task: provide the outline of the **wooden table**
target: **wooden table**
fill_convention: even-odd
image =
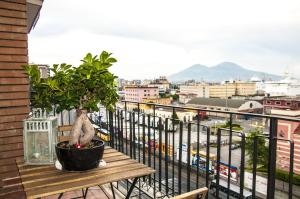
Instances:
[[[148,176],[156,171],[142,164],[141,164],[127,156],[109,147],[106,146],[103,159],[106,161],[107,165],[90,171],[82,172],[68,172],[57,170],[54,165],[38,166],[24,165],[23,160],[18,159],[17,163],[24,190],[28,198],[38,198],[60,193],[59,198],[63,195],[64,192],[82,189],[83,197],[86,197],[87,193],[89,187],[98,186],[105,184],[134,178],[133,182],[127,194],[126,198],[128,199],[139,177]]]

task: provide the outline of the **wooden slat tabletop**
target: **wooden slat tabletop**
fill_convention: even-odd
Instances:
[[[103,159],[106,161],[106,166],[101,167],[93,170],[82,172],[67,172],[58,170],[52,165],[33,166],[24,164],[23,160],[17,158],[17,164],[24,189],[28,198],[38,198],[56,194],[90,187],[132,178],[145,176],[156,172],[153,169],[139,163],[135,160],[129,159],[131,158],[109,147],[105,147]]]

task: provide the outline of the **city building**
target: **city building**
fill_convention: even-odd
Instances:
[[[50,66],[46,64],[34,64],[37,65],[40,71],[41,77],[44,78],[48,78],[50,75]]]
[[[209,86],[209,97],[212,98],[229,98],[233,96],[248,96],[255,95],[256,93],[256,83],[254,82],[246,82],[234,81],[232,82],[226,82],[222,84],[213,84]]]
[[[186,122],[192,121],[193,119],[197,114],[198,113],[190,111],[184,110],[176,110],[176,114],[177,114],[179,120]],[[155,111],[155,116],[160,117],[164,119],[168,118],[172,118],[173,111],[171,110],[173,109],[164,108],[160,108]],[[152,109],[151,111],[150,109],[145,111],[147,113],[152,113]]]
[[[296,117],[300,116],[300,97],[266,97],[268,98],[264,98],[263,103],[264,108],[264,112],[265,114],[280,115],[288,116],[292,117]]]
[[[264,82],[264,90],[267,96],[273,97],[278,96],[300,96],[300,80],[293,79],[289,77],[286,77],[286,78],[280,81],[270,81]]]
[[[158,87],[139,86],[138,86],[127,86],[124,88],[125,94],[125,100],[129,101],[142,102],[143,99],[152,98],[158,98],[159,94],[159,90]]]
[[[122,78],[118,78],[117,80],[117,84],[118,88],[122,90],[122,89],[126,84],[126,80]]]
[[[198,97],[197,94],[191,93],[181,93],[177,94],[179,95],[179,103],[184,104],[188,103],[188,102],[194,98]]]
[[[170,97],[165,97],[163,98],[146,98],[142,100],[142,102],[147,103],[152,103],[164,105],[170,105],[172,102],[172,98]],[[144,110],[148,109],[152,109],[152,106],[144,104],[142,104],[141,103],[140,108]]]
[[[283,170],[289,171],[290,165],[290,142],[287,140],[293,140],[296,146],[294,152],[294,172],[300,175],[300,151],[298,147],[300,143],[300,122],[295,122],[284,120],[279,120],[278,123],[277,136],[281,139],[277,141],[277,167]],[[264,107],[264,113],[272,115],[289,117],[300,118],[300,97],[274,97],[272,98],[265,98],[263,103]]]
[[[180,86],[180,94],[195,94],[197,98],[198,97],[205,98],[209,98],[209,85],[204,83],[193,83],[195,84],[181,85]]]
[[[153,81],[150,79],[145,79],[142,81],[142,85],[148,85]]]
[[[161,76],[157,79],[155,79],[149,84],[147,85],[150,87],[158,87],[159,91],[159,93],[167,93],[165,92],[169,91],[170,87],[170,83],[169,82],[165,76]]]
[[[237,112],[258,113],[262,113],[263,108],[262,104],[256,101],[238,100],[229,99],[211,98],[194,98],[188,102],[186,106],[191,107],[210,110],[211,111],[224,111]],[[208,115],[227,118],[229,117],[229,114],[216,112],[217,113],[211,112],[207,112],[206,116],[207,115]]]

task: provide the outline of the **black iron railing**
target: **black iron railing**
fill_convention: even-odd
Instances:
[[[175,106],[168,106],[150,103],[143,103],[123,101],[122,107],[116,107],[115,112],[110,112],[103,109],[93,117],[94,121],[101,127],[109,131],[108,140],[108,144],[112,147],[138,161],[155,169],[156,173],[141,180],[137,186],[140,198],[158,198],[169,197],[177,195],[205,186],[209,188],[209,193],[208,198],[274,198],[277,191],[288,198],[299,197],[299,192],[293,190],[295,186],[299,190],[298,186],[293,185],[294,165],[294,144],[293,140],[282,139],[277,137],[278,120],[282,120],[292,122],[300,122],[299,119],[247,113],[220,111],[185,107]],[[263,123],[268,123],[268,130],[263,136],[268,145],[268,161],[266,174],[267,184],[266,194],[257,192],[256,179],[259,172],[257,168],[258,152],[258,137],[254,137],[253,152],[253,158],[251,168],[247,168],[247,172],[252,172],[252,186],[245,187],[244,183],[246,168],[246,141],[247,133],[245,130],[237,131],[233,128],[234,121],[241,116],[252,119],[242,121],[246,123],[254,119],[259,120]],[[278,140],[290,143],[289,157],[290,163],[288,181],[288,190],[281,189],[276,186],[276,168],[277,144]],[[228,118],[222,120],[227,120],[228,128],[213,128],[213,126],[206,124],[199,116],[202,111],[209,112],[227,114]],[[197,117],[186,122],[171,116],[178,111],[184,111],[193,111]],[[161,107],[172,114],[164,118],[157,116],[157,112]],[[233,138],[238,140],[240,146],[239,155],[232,149],[233,143]],[[224,179],[224,170],[220,171],[222,166],[223,170],[226,164],[227,172]],[[237,168],[239,172],[236,172],[231,168]],[[233,176],[238,174],[239,178],[233,178]],[[146,110],[140,106],[147,106]],[[226,163],[221,161],[226,158]],[[211,134],[213,129],[214,135]],[[226,185],[222,184],[224,181]]]

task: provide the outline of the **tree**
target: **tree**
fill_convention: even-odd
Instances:
[[[178,101],[179,99],[179,95],[177,94],[173,94],[175,95],[171,95],[171,96],[173,100],[174,101]]]
[[[89,144],[95,133],[92,125],[87,116],[87,112],[92,111],[99,111],[98,104],[100,103],[108,109],[113,110],[115,104],[118,100],[118,96],[116,88],[116,84],[115,80],[117,77],[108,70],[117,60],[110,55],[112,54],[104,51],[96,57],[89,53],[81,61],[82,63],[77,67],[63,63],[59,65],[55,64],[51,69],[53,75],[45,79],[41,79],[38,67],[29,65],[24,67],[25,71],[30,76],[30,83],[33,90],[32,103],[33,107],[46,109],[47,111],[51,111],[52,105],[56,105],[56,112],[61,112],[64,110],[69,110],[76,109],[77,117],[73,125],[69,142],[71,146],[78,144],[84,146]],[[82,130],[85,135],[81,136],[81,130]]]
[[[179,124],[179,118],[176,112],[174,110],[172,114],[172,120],[173,118],[172,122],[173,121],[175,125]]]
[[[247,162],[249,167],[253,168],[254,154],[254,143],[255,137],[257,140],[257,165],[260,166],[267,167],[268,161],[268,146],[266,146],[266,139],[261,130],[257,129],[254,130],[249,132],[246,137],[246,143],[245,147],[247,155],[249,156],[249,160]]]

